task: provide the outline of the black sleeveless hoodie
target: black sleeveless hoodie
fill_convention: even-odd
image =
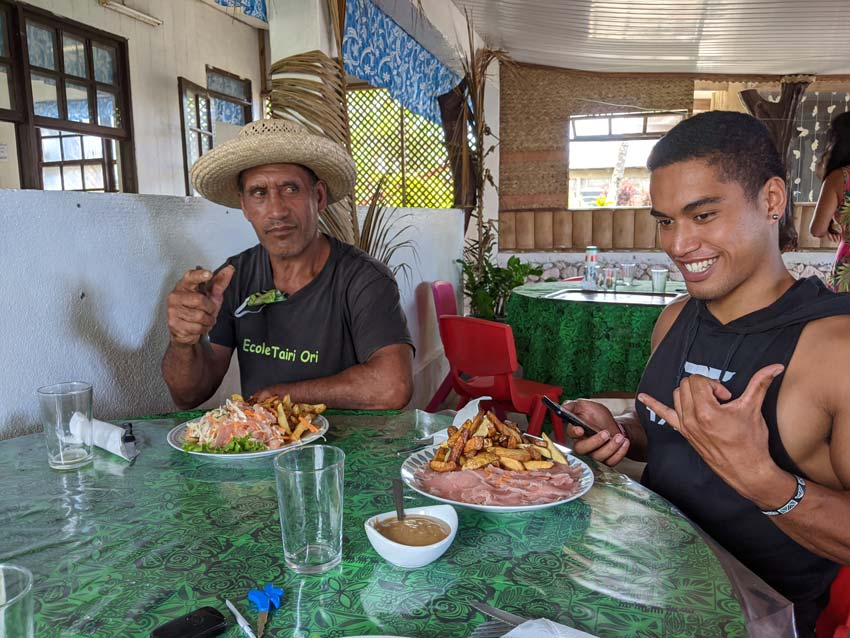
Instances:
[[[637,414],[648,436],[648,462],[641,482],[674,504],[733,555],[770,585],[793,602],[800,636],[813,635],[814,621],[827,600],[829,587],[839,568],[836,564],[809,551],[785,534],[751,502],[738,494],[711,470],[685,439],[645,406],[636,402]],[[673,391],[686,375],[699,374],[721,380],[735,399],[742,394],[753,374],[764,366],[776,363],[788,364],[803,329],[809,321],[836,315],[850,314],[850,294],[837,294],[827,289],[818,278],[800,279],[771,305],[723,325],[712,315],[703,302],[690,299],[652,356],[643,374],[639,390],[672,407]],[[774,461],[784,470],[807,478],[786,453],[778,432],[776,411],[778,394],[784,377],[782,372],[770,385],[762,409],[769,431],[769,451]],[[823,374],[847,374],[836,369]]]

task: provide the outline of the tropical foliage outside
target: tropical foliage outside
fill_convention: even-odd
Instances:
[[[442,129],[439,125],[404,108],[383,89],[365,89],[348,91],[348,112],[352,154],[355,160],[358,176],[355,194],[356,205],[368,206],[378,183],[383,180],[383,204],[394,207],[451,208],[453,204],[453,183]]]

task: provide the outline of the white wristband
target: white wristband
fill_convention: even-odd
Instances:
[[[778,509],[772,510],[763,510],[762,513],[768,516],[778,516],[786,514],[795,508],[801,501],[805,495],[806,491],[806,482],[800,477],[794,474],[797,484],[795,493],[789,501]]]

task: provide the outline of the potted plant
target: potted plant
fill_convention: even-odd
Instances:
[[[472,316],[490,320],[504,321],[506,303],[513,289],[524,283],[529,275],[542,275],[542,269],[523,262],[516,256],[510,256],[505,267],[500,267],[493,258],[493,251],[495,247],[495,223],[491,220],[483,226],[481,242],[476,238],[468,240],[464,252],[464,259],[458,261],[462,268],[464,279],[464,292],[470,301],[470,309]]]

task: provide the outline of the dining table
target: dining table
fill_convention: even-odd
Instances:
[[[664,308],[685,290],[684,282],[668,281],[664,292],[653,293],[650,281],[636,281],[630,285],[620,282],[614,291],[587,291],[581,289],[581,282],[571,281],[530,283],[514,288],[507,302],[505,322],[512,327],[517,354],[524,378],[561,387],[563,400],[587,397],[614,392],[635,393],[651,351],[650,344],[653,327]]]
[[[343,557],[341,564],[323,575],[298,575],[284,565],[272,459],[208,459],[168,446],[167,433],[178,424],[202,413],[193,411],[133,419],[139,454],[131,463],[96,448],[92,465],[75,471],[58,472],[48,467],[43,434],[32,434],[0,442],[0,562],[26,566],[33,574],[37,638],[147,637],[155,627],[207,605],[223,611],[232,623],[222,636],[232,638],[244,635],[224,607],[229,598],[253,625],[257,617],[245,598],[250,590],[272,583],[284,591],[279,609],[271,611],[265,637],[326,638],[377,635],[417,638],[466,638],[487,619],[470,605],[478,601],[527,618],[547,618],[603,638],[745,637],[753,617],[790,612],[789,603],[758,582],[740,578],[732,560],[666,500],[627,478],[608,483],[596,467],[597,481],[583,497],[551,508],[518,513],[484,512],[457,506],[460,530],[444,556],[423,568],[408,570],[387,563],[371,548],[363,524],[372,515],[393,510],[391,487],[405,457],[397,452],[447,422],[417,411],[383,412],[328,412],[327,442],[345,451]],[[430,499],[407,490],[406,507],[434,504]]]

